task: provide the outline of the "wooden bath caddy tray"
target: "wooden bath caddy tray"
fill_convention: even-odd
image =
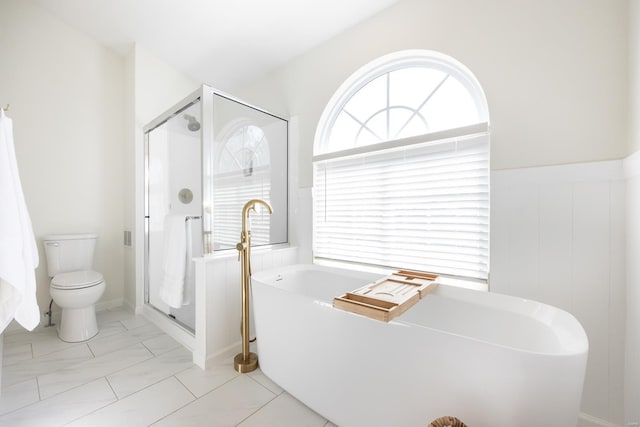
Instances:
[[[333,307],[359,314],[378,320],[387,322],[403,313],[420,300],[424,296],[436,289],[437,285],[435,279],[439,276],[435,274],[404,270],[399,270],[391,275],[353,291],[347,293],[339,297],[335,297],[333,301]]]

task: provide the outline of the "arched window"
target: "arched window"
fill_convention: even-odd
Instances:
[[[234,123],[233,129],[219,138],[224,142],[216,156],[218,160],[217,173],[213,175],[214,189],[214,204],[216,211],[214,218],[214,227],[215,233],[214,244],[215,250],[234,248],[240,235],[241,227],[238,216],[247,200],[258,198],[271,202],[271,183],[269,142],[263,130],[256,125],[246,122]],[[270,216],[263,212],[252,215],[252,243],[257,246],[270,243]]]
[[[314,149],[314,254],[316,258],[396,268],[410,268],[469,278],[487,279],[489,247],[489,151],[488,110],[482,89],[470,71],[452,58],[430,51],[404,51],[380,58],[359,70],[342,85],[326,107],[317,130]]]

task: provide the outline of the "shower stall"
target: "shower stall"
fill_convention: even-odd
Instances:
[[[194,259],[222,256],[237,256],[236,245],[240,238],[243,205],[248,200],[258,198],[269,202],[273,207],[273,215],[261,212],[252,215],[252,239],[254,247],[287,243],[288,181],[288,125],[286,120],[235,99],[208,86],[202,87],[145,126],[145,209],[144,294],[145,310],[152,309],[155,318],[164,323],[163,329],[176,328],[190,336],[197,336],[196,307],[197,298]]]

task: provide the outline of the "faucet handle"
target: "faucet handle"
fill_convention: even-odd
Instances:
[[[236,244],[236,248],[238,252],[238,261],[240,261],[240,256],[242,251],[243,252],[246,248],[246,243],[242,242],[240,242]]]

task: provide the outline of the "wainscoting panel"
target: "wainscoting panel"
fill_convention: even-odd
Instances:
[[[588,333],[590,349],[581,411],[591,417],[619,425],[623,424],[623,385],[625,310],[625,264],[624,260],[625,240],[625,187],[621,160],[593,163],[512,170],[491,171],[491,291],[532,299],[562,308],[575,315]]]

